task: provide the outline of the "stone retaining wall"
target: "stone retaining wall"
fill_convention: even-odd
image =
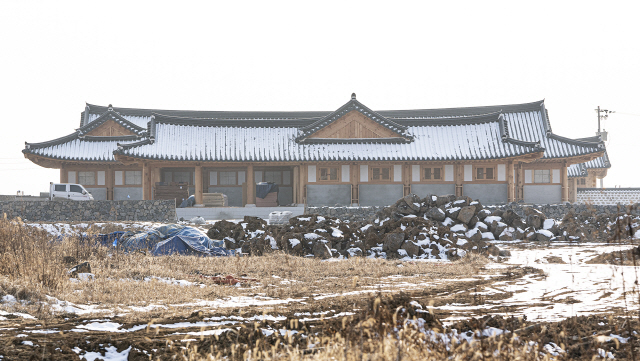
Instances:
[[[599,205],[612,205],[620,203],[625,204],[636,203],[640,202],[640,188],[613,188],[609,189],[603,188],[579,188],[576,197],[576,203],[587,203]]]
[[[597,214],[618,214],[629,213],[635,215],[640,215],[640,204],[628,205],[623,204],[617,205],[595,205],[581,204],[577,203],[573,204],[568,203],[551,205],[533,205],[513,202],[505,205],[495,206],[485,206],[488,210],[499,209],[505,210],[511,209],[520,216],[524,218],[524,207],[530,207],[536,209],[544,213],[548,218],[561,219],[569,212],[579,214],[585,211],[593,211]],[[342,220],[349,220],[350,222],[371,220],[383,207],[307,207],[305,214],[318,214],[324,216],[336,217]]]
[[[26,221],[41,221],[45,222],[68,221],[153,221],[162,222],[167,221],[172,222],[176,220],[175,200],[150,200],[116,201],[66,201],[8,201],[0,202],[0,216],[5,212],[8,218],[19,217]]]

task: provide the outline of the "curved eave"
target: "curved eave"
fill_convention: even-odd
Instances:
[[[73,159],[62,157],[49,156],[41,155],[29,152],[26,148],[22,151],[24,156],[35,164],[43,167],[48,168],[59,169],[62,163],[69,164],[67,163],[80,164],[94,164],[98,165],[111,164],[116,164],[119,162],[116,160],[97,160],[77,159]]]
[[[308,160],[270,160],[266,159],[244,160],[193,159],[187,159],[183,157],[179,157],[173,158],[161,156],[152,156],[132,154],[128,153],[124,150],[119,149],[113,152],[115,160],[125,164],[134,163],[143,160],[151,160],[173,162],[188,162],[201,163],[205,162],[226,163],[269,163],[290,164],[313,163],[342,162],[397,162],[401,161],[416,162],[450,162],[454,163],[461,162],[478,161],[482,162],[499,160],[510,161],[518,161],[526,163],[532,162],[542,157],[545,150],[534,150],[530,152],[508,157],[491,157],[479,158],[467,157],[453,158],[449,157],[427,158],[420,158],[398,157],[390,159],[370,159],[362,157],[356,157],[348,159]]]
[[[25,142],[25,149],[36,149],[41,148],[58,145],[78,138],[79,133],[77,131],[75,132],[65,136],[48,141],[36,143],[31,143]]]

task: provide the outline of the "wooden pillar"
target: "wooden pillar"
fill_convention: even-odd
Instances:
[[[195,166],[195,173],[194,177],[195,177],[194,181],[195,185],[195,200],[196,204],[203,204],[203,183],[202,166],[198,164],[198,165]]]
[[[516,201],[519,201],[524,199],[524,176],[523,163],[518,163],[516,167]]]
[[[402,177],[404,193],[403,192],[404,197],[412,192],[411,187],[411,180],[410,165],[406,162],[403,166],[403,172]]]
[[[454,173],[455,191],[455,195],[457,196],[461,196],[463,195],[463,191],[464,169],[464,165],[462,164],[454,164]]]
[[[144,162],[143,165],[142,173],[143,199],[146,200],[150,200],[151,198],[151,182],[150,169],[148,163]]]
[[[300,166],[300,197],[301,204],[305,204],[306,206],[306,198],[307,196],[305,191],[305,187],[308,182],[308,171],[307,166],[308,165],[304,164]]]
[[[514,165],[512,161],[507,162],[507,174],[506,174],[508,186],[507,193],[508,198],[508,202],[514,202],[516,198],[515,197],[514,171]]]
[[[106,194],[107,192],[106,199],[109,200],[113,200],[114,182],[114,171],[110,166],[105,169],[105,178]]]
[[[350,181],[352,189],[351,192],[352,192],[351,197],[352,197],[351,204],[353,206],[359,206],[359,183],[360,175],[359,171],[360,171],[358,164],[350,164]]]
[[[68,175],[67,170],[64,164],[62,164],[60,170],[60,183],[68,183]]]
[[[254,167],[253,164],[248,164],[247,167],[247,175],[246,179],[247,183],[247,205],[255,206],[255,192],[256,188],[255,181]]]
[[[567,167],[567,163],[563,162],[560,172],[562,173],[560,174],[562,186],[561,201],[563,202],[567,202],[569,201],[568,176]]]
[[[298,190],[299,192],[299,180],[300,182],[299,173],[299,166],[294,166],[293,169],[293,183],[292,189],[293,197],[293,201],[294,205],[299,203],[298,198],[299,200]]]

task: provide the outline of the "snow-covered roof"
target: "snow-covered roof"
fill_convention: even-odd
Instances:
[[[209,125],[205,122],[188,124],[169,119],[162,120],[156,119],[155,141],[144,141],[122,146],[118,153],[131,157],[170,160],[231,161],[328,161],[351,160],[474,160],[503,158],[524,155],[543,151],[536,143],[526,143],[503,137],[499,119],[494,114],[492,122],[486,119],[467,119],[451,125],[435,124],[425,124],[408,127],[406,131],[414,137],[411,143],[388,142],[372,139],[353,141],[334,140],[329,143],[316,143],[308,144],[295,141],[300,131],[293,127],[238,127]]]
[[[521,104],[462,108],[372,111],[353,98],[337,111],[270,112],[248,111],[188,111],[107,107],[87,104],[81,120],[80,137],[107,117],[113,118],[134,132],[138,138],[119,142],[121,147],[107,140],[91,146],[105,148],[95,152],[103,154],[111,152],[138,158],[185,160],[236,161],[389,160],[453,160],[496,159],[543,152],[543,159],[565,158],[602,152],[605,148],[599,138],[571,139],[553,134],[543,101]],[[329,139],[307,138],[313,133],[339,118],[350,106],[399,135],[395,138],[363,139]],[[62,147],[64,137],[53,141],[27,145],[24,153],[35,153],[33,149],[40,149],[37,154],[47,157],[57,157],[52,145]],[[86,157],[78,149],[74,159],[82,160]]]
[[[28,144],[23,153],[29,153],[49,158],[63,160],[106,162],[115,162],[113,150],[117,148],[118,144],[128,144],[138,140],[134,137],[94,137],[88,136],[84,138],[79,138],[75,133],[70,136],[61,138],[56,141],[36,144]]]
[[[587,174],[587,170],[585,166],[585,163],[580,163],[578,164],[573,164],[568,167],[567,168],[568,177],[570,178],[577,177],[585,177],[589,174]]]

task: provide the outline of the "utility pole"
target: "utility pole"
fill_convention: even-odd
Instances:
[[[609,114],[614,113],[616,112],[614,111],[610,111],[605,109],[601,109],[599,105],[597,109],[596,109],[598,117],[598,131],[596,134],[600,137],[602,141],[607,141],[607,138],[608,134],[604,128],[601,132],[601,120],[603,120],[607,119]],[[603,183],[603,178],[600,178],[600,188],[604,188]],[[602,115],[600,114],[603,113]]]
[[[602,141],[607,141],[607,137],[608,133],[604,130],[601,131],[601,120],[603,120],[607,119],[609,114],[614,113],[615,113],[615,111],[611,111],[604,109],[601,110],[600,105],[596,110],[598,117],[598,130],[596,134],[597,135],[601,137]]]

